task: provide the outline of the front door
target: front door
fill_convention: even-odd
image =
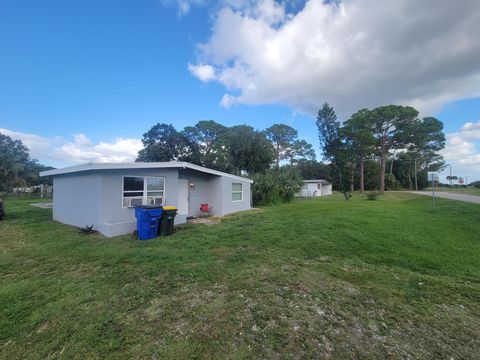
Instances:
[[[189,181],[186,179],[179,179],[178,196],[178,214],[181,215],[187,215],[188,217],[189,209]]]

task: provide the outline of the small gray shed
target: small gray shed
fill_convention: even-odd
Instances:
[[[94,229],[109,237],[133,232],[137,226],[134,211],[134,205],[149,204],[177,205],[178,213],[174,223],[178,224],[185,223],[188,217],[201,215],[200,204],[208,204],[212,214],[220,216],[236,212],[251,209],[251,192],[250,187],[253,181],[249,179],[210,169],[185,162],[164,162],[148,163],[136,162],[134,163],[90,163],[41,172],[39,176],[53,176],[53,219],[66,224],[77,226],[94,225]]]

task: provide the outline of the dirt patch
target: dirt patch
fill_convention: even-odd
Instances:
[[[196,218],[188,220],[188,223],[195,224],[203,224],[208,226],[211,225],[215,225],[220,223],[221,221],[222,220],[218,217],[210,217],[208,218]]]
[[[30,204],[31,206],[39,208],[48,209],[52,209],[53,207],[53,203],[49,202],[50,203],[34,203]]]
[[[210,248],[209,251],[214,254],[219,255],[227,255],[231,254],[236,251],[235,250],[234,248],[220,247],[216,247],[214,248]]]
[[[47,320],[40,324],[40,325],[36,331],[37,334],[39,334],[47,331],[53,327],[56,323],[56,321],[52,319],[47,319]]]

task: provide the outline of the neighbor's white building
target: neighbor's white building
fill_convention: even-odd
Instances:
[[[303,186],[301,190],[296,196],[303,197],[316,197],[330,195],[332,194],[332,185],[326,180],[321,179],[317,180],[304,180]]]

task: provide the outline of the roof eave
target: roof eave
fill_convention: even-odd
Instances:
[[[156,162],[120,163],[95,163],[92,162],[83,164],[72,166],[61,169],[56,169],[45,171],[39,173],[40,176],[54,176],[77,173],[88,171],[120,170],[146,168],[186,168],[219,176],[227,177],[251,183],[253,183],[253,180],[215,170],[204,167],[186,162]]]

